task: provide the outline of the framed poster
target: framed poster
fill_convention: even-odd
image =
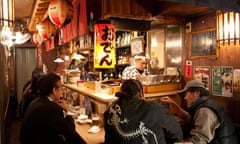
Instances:
[[[192,32],[190,39],[190,55],[191,59],[202,58],[217,58],[218,56],[218,48],[216,46],[216,30],[214,29],[209,29],[207,30],[195,32]]]
[[[217,66],[212,68],[212,94],[215,95],[227,97],[232,97],[233,91],[233,68],[229,66]]]
[[[240,68],[236,68],[238,69],[234,69],[233,72],[233,90],[239,92],[240,92]]]
[[[136,55],[144,52],[144,48],[143,37],[138,37],[131,40],[131,52],[132,56],[135,56]]]
[[[193,67],[193,79],[198,80],[204,83],[206,88],[210,91],[210,84],[211,70],[210,66],[197,66]]]

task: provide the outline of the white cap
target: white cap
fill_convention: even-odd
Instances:
[[[140,59],[145,61],[146,59],[146,57],[144,56],[134,56],[135,61],[136,60],[139,60]]]

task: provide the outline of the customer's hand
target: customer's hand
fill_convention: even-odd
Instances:
[[[177,115],[177,118],[180,118],[176,120],[181,124],[188,123],[189,123],[191,119],[191,118],[190,114],[186,111],[172,99],[168,96],[163,96],[165,97],[161,97],[160,100],[162,102],[168,103],[173,105],[171,106],[175,106],[171,108],[174,108],[175,110]]]
[[[56,102],[56,103],[66,111],[68,111],[69,107],[67,102],[65,101],[67,100],[61,99]]]
[[[177,105],[175,101],[168,96],[163,96],[165,97],[161,97],[160,100],[161,102],[166,103]]]

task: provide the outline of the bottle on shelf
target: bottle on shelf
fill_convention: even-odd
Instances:
[[[120,47],[121,45],[121,36],[120,34],[117,38],[116,43],[116,47]]]

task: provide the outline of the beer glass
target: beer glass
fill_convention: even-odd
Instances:
[[[92,113],[91,115],[92,121],[92,126],[99,126],[100,122],[100,115],[96,113]]]

